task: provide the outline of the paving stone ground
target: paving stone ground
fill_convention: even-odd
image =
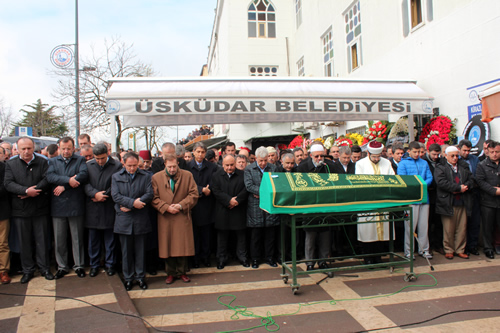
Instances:
[[[280,276],[281,269],[263,265],[258,269],[245,268],[235,263],[222,270],[211,267],[190,270],[191,284],[178,280],[168,286],[164,283],[165,273],[146,277],[150,288],[143,291],[136,286],[129,293],[125,290],[119,276],[108,277],[103,271],[96,277],[79,278],[73,273],[59,280],[48,281],[38,275],[27,284],[20,284],[20,276],[14,276],[11,284],[0,286],[0,328],[2,333],[21,332],[157,332],[153,328],[133,316],[141,316],[158,330],[170,332],[219,332],[241,330],[252,332],[267,332],[261,321],[269,323],[267,329],[282,332],[356,332],[382,329],[381,332],[456,332],[498,332],[500,325],[500,259],[487,259],[484,255],[472,256],[469,261],[458,258],[449,261],[437,253],[431,263],[436,271],[431,271],[425,260],[419,257],[415,260],[415,274],[421,274],[415,282],[404,282],[406,266],[391,273],[388,269],[378,270],[358,270],[335,274],[335,278],[328,278],[323,274],[300,275],[299,280],[301,286],[296,296],[292,293],[290,285],[284,284]],[[236,313],[218,302],[219,297],[221,303],[229,303],[243,313]],[[437,286],[431,287],[435,280],[425,273],[431,273],[437,279]],[[76,298],[89,303],[83,303],[69,298]],[[444,315],[434,320],[428,320],[440,315]],[[399,291],[396,295],[384,296]]]

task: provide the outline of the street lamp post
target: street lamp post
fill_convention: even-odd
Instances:
[[[79,92],[79,45],[78,22],[78,0],[75,0],[75,120],[75,141],[78,142],[78,137],[80,134],[80,115],[79,111],[80,107]]]

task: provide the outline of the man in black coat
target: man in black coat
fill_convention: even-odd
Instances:
[[[296,172],[295,158],[293,154],[291,153],[286,153],[282,158],[282,164],[279,168],[278,166],[278,172]]]
[[[476,180],[481,192],[481,217],[484,251],[485,255],[490,259],[494,259],[494,248],[493,241],[495,228],[500,229],[500,143],[493,140],[488,147],[489,155],[477,166],[476,173]]]
[[[87,163],[89,180],[84,188],[86,196],[86,214],[85,227],[89,229],[89,243],[88,248],[91,268],[89,275],[94,278],[97,275],[101,257],[101,250],[104,245],[105,251],[105,264],[108,275],[111,276],[115,274],[115,270],[114,265],[116,264],[115,251],[115,236],[113,230],[115,218],[114,203],[111,197],[111,181],[112,175],[122,169],[121,163],[109,157],[107,145],[100,143],[95,145],[93,149],[95,157]]]
[[[287,153],[282,156],[282,165],[278,168],[278,172],[297,172],[296,159],[293,153]],[[304,240],[305,236],[304,229],[296,229],[296,246],[298,257],[303,257],[304,251]],[[285,253],[287,258],[291,258],[291,250],[292,250],[290,242],[291,240],[290,232],[290,228],[287,228],[285,238]],[[277,237],[277,250],[278,256],[280,263],[282,260],[282,250],[281,237]],[[290,215],[286,214],[280,215],[281,223],[287,223],[290,219]],[[299,151],[302,152],[302,150]]]
[[[302,162],[297,169],[298,172],[309,173],[335,173],[335,166],[333,162],[324,158],[326,154],[324,146],[319,142],[314,142],[311,146],[309,155],[311,156]],[[330,253],[330,232],[328,228],[321,227],[317,228],[311,228],[305,229],[306,234],[305,243],[305,253],[306,259],[312,259],[317,258],[315,255],[316,239],[318,243],[318,251],[319,258],[327,258]],[[307,261],[307,270],[311,270],[314,269],[314,261]],[[319,263],[319,269],[325,269],[329,267],[324,260]]]
[[[151,172],[154,174],[160,171],[166,170],[165,169],[165,162],[164,157],[168,155],[176,155],[176,147],[173,143],[167,142],[162,145],[162,155],[163,157],[158,158],[153,161],[151,168]],[[177,158],[178,163],[180,169],[187,170],[187,164],[184,158]]]
[[[232,230],[236,235],[236,255],[241,264],[245,267],[250,267],[246,247],[246,214],[248,193],[245,186],[244,179],[244,171],[236,169],[235,164],[235,158],[231,155],[226,155],[223,160],[223,168],[218,170],[213,176],[212,181],[212,192],[216,200],[214,213],[215,227],[218,231],[217,238],[217,249],[218,269],[223,269],[227,262],[228,258],[229,236]]]
[[[469,259],[469,255],[465,253],[467,230],[467,216],[471,215],[472,207],[472,197],[473,177],[468,165],[464,162],[459,164],[459,150],[454,146],[449,146],[445,151],[445,158],[436,164],[433,176],[437,185],[436,208],[436,213],[441,215],[444,236],[443,241],[443,246],[446,259],[453,259],[454,255],[464,259]]]
[[[397,174],[398,165],[402,158],[404,154],[404,150],[403,146],[399,143],[395,143],[391,148],[392,152],[392,157],[389,158],[390,161],[395,174]]]
[[[213,227],[213,217],[212,215],[215,199],[211,192],[211,183],[213,175],[217,170],[217,166],[205,160],[206,150],[204,143],[196,142],[193,148],[194,159],[188,165],[188,171],[191,172],[196,183],[198,190],[199,197],[197,203],[192,210],[192,214],[193,230],[195,246],[195,254],[193,268],[199,268],[199,263],[203,262],[206,267],[210,267],[210,243],[211,231]]]
[[[35,266],[32,244],[35,244],[36,256],[36,263],[42,275],[48,280],[55,279],[50,270],[50,256],[49,252],[50,242],[50,228],[48,216],[50,212],[50,185],[46,178],[48,164],[46,159],[34,154],[34,143],[31,138],[23,137],[17,141],[19,156],[6,162],[4,186],[11,196],[11,220],[16,227],[20,239],[21,253],[21,262],[23,269],[23,276],[20,283],[26,283],[34,276]]]
[[[332,243],[332,249],[337,256],[343,256],[349,254],[354,254],[354,250],[351,246],[357,246],[358,243],[357,238],[357,225],[347,225],[345,226],[333,227],[332,236],[334,241]],[[349,146],[340,146],[338,149],[338,160],[334,164],[334,169],[331,173],[346,174],[355,174],[355,164],[351,159],[352,152]],[[351,214],[339,217],[347,221],[351,221],[356,220],[356,217]]]
[[[219,166],[222,166],[222,162],[223,158],[227,155],[230,155],[235,156],[236,154],[236,146],[234,142],[227,142],[222,148],[221,156],[219,158],[217,162],[218,167]]]
[[[445,252],[443,248],[443,230],[442,219],[440,215],[436,213],[437,186],[434,176],[436,166],[440,163],[441,146],[436,143],[429,145],[427,153],[423,159],[427,162],[431,171],[433,178],[431,185],[428,188],[429,214],[429,223],[428,234],[430,246],[430,249],[445,255]]]
[[[351,149],[347,146],[340,146],[339,149],[338,159],[338,163],[334,163],[334,167],[333,168],[332,173],[345,174],[354,174],[355,172],[355,165],[356,164],[351,161]]]
[[[74,263],[74,269],[79,278],[85,277],[84,262],[85,255],[84,251],[85,197],[84,186],[88,178],[88,171],[85,158],[75,154],[75,149],[74,140],[70,137],[65,137],[60,140],[59,145],[60,155],[49,160],[49,167],[47,173],[47,179],[52,185],[53,189],[51,205],[51,212],[54,230],[56,253],[56,259],[58,266],[58,270],[54,278],[58,279],[69,273],[67,241],[68,226],[71,234]]]

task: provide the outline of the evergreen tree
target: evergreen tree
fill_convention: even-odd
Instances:
[[[23,119],[13,125],[15,126],[24,127],[32,127],[33,136],[48,136],[60,138],[66,135],[68,131],[68,129],[65,123],[60,116],[56,115],[55,112],[56,106],[50,106],[41,102],[39,98],[36,103],[29,105],[25,105],[29,110],[21,109],[20,111],[24,113]]]

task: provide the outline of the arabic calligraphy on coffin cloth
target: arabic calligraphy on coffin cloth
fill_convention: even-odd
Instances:
[[[267,212],[274,214],[292,214],[323,213],[368,210],[422,203],[427,201],[427,186],[420,176],[357,175],[341,174],[294,173],[265,173],[260,187],[260,207]]]

